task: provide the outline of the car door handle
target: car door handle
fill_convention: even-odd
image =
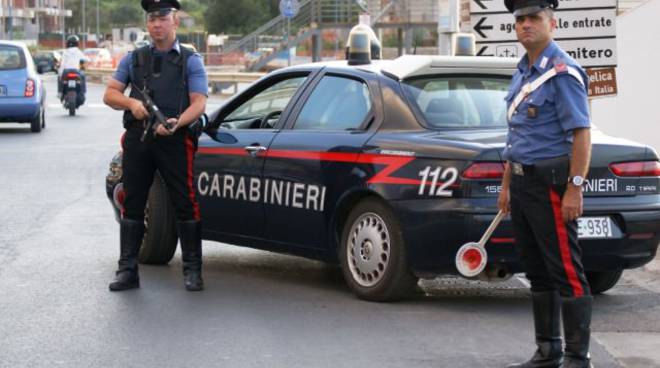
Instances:
[[[260,152],[263,152],[267,150],[267,148],[262,146],[246,146],[245,149],[248,153],[255,155]]]

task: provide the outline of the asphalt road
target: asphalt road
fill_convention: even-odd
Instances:
[[[517,277],[504,283],[492,284],[445,279],[423,282],[418,294],[410,300],[389,305],[359,301],[348,291],[337,268],[299,258],[205,242],[204,276],[207,288],[203,293],[188,293],[183,288],[179,255],[166,267],[141,267],[141,289],[122,293],[108,293],[107,284],[112,279],[118,254],[118,227],[104,192],[104,180],[109,161],[119,148],[121,114],[101,105],[102,86],[90,84],[88,102],[73,118],[56,102],[54,77],[48,76],[47,128],[39,134],[30,133],[28,125],[0,124],[0,296],[0,367],[407,367],[498,367],[528,358],[534,349],[529,292]],[[592,353],[595,367],[660,367],[660,357],[653,355],[653,346],[660,346],[660,268],[647,268],[628,273],[616,288],[595,300]]]

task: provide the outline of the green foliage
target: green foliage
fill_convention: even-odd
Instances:
[[[279,0],[181,0],[182,9],[195,19],[198,31],[201,26],[210,33],[248,33],[273,18],[279,15]],[[112,28],[135,27],[145,27],[145,16],[138,0],[119,0],[99,1],[100,27],[101,33],[110,33]],[[72,10],[72,17],[66,18],[66,27],[68,33],[71,29],[80,32],[82,25],[82,0],[64,0],[66,8]],[[97,0],[85,0],[85,20],[87,29],[93,34],[96,30],[96,12]]]
[[[209,6],[205,17],[208,33],[249,33],[261,25],[279,14],[279,0],[216,0],[207,2]]]

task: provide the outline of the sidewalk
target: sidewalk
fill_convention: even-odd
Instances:
[[[660,332],[602,332],[593,334],[593,336],[600,344],[604,346],[609,353],[625,368],[660,368],[660,336]],[[641,268],[624,272],[624,277],[638,285],[654,293],[660,293],[660,251],[653,261]],[[658,318],[660,318],[660,309],[658,313]]]

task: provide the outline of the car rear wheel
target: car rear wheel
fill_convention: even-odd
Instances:
[[[586,272],[586,276],[590,286],[592,294],[600,294],[605,292],[615,286],[620,279],[622,275],[623,270],[616,270],[613,271]]]
[[[346,221],[342,232],[340,252],[340,260],[344,277],[352,291],[360,298],[372,301],[394,301],[405,297],[413,291],[418,279],[410,272],[407,262],[405,245],[399,224],[390,209],[383,203],[375,199],[366,199],[359,203],[350,213]]]
[[[33,120],[31,120],[30,124],[31,132],[36,133],[40,132],[42,128],[42,127],[46,126],[44,124],[44,112],[42,109]]]
[[[172,258],[176,250],[178,237],[177,236],[174,209],[169,198],[166,186],[159,174],[156,174],[149,193],[147,205],[145,212],[145,233],[138,258],[140,263],[147,264],[160,265],[167,264]]]

